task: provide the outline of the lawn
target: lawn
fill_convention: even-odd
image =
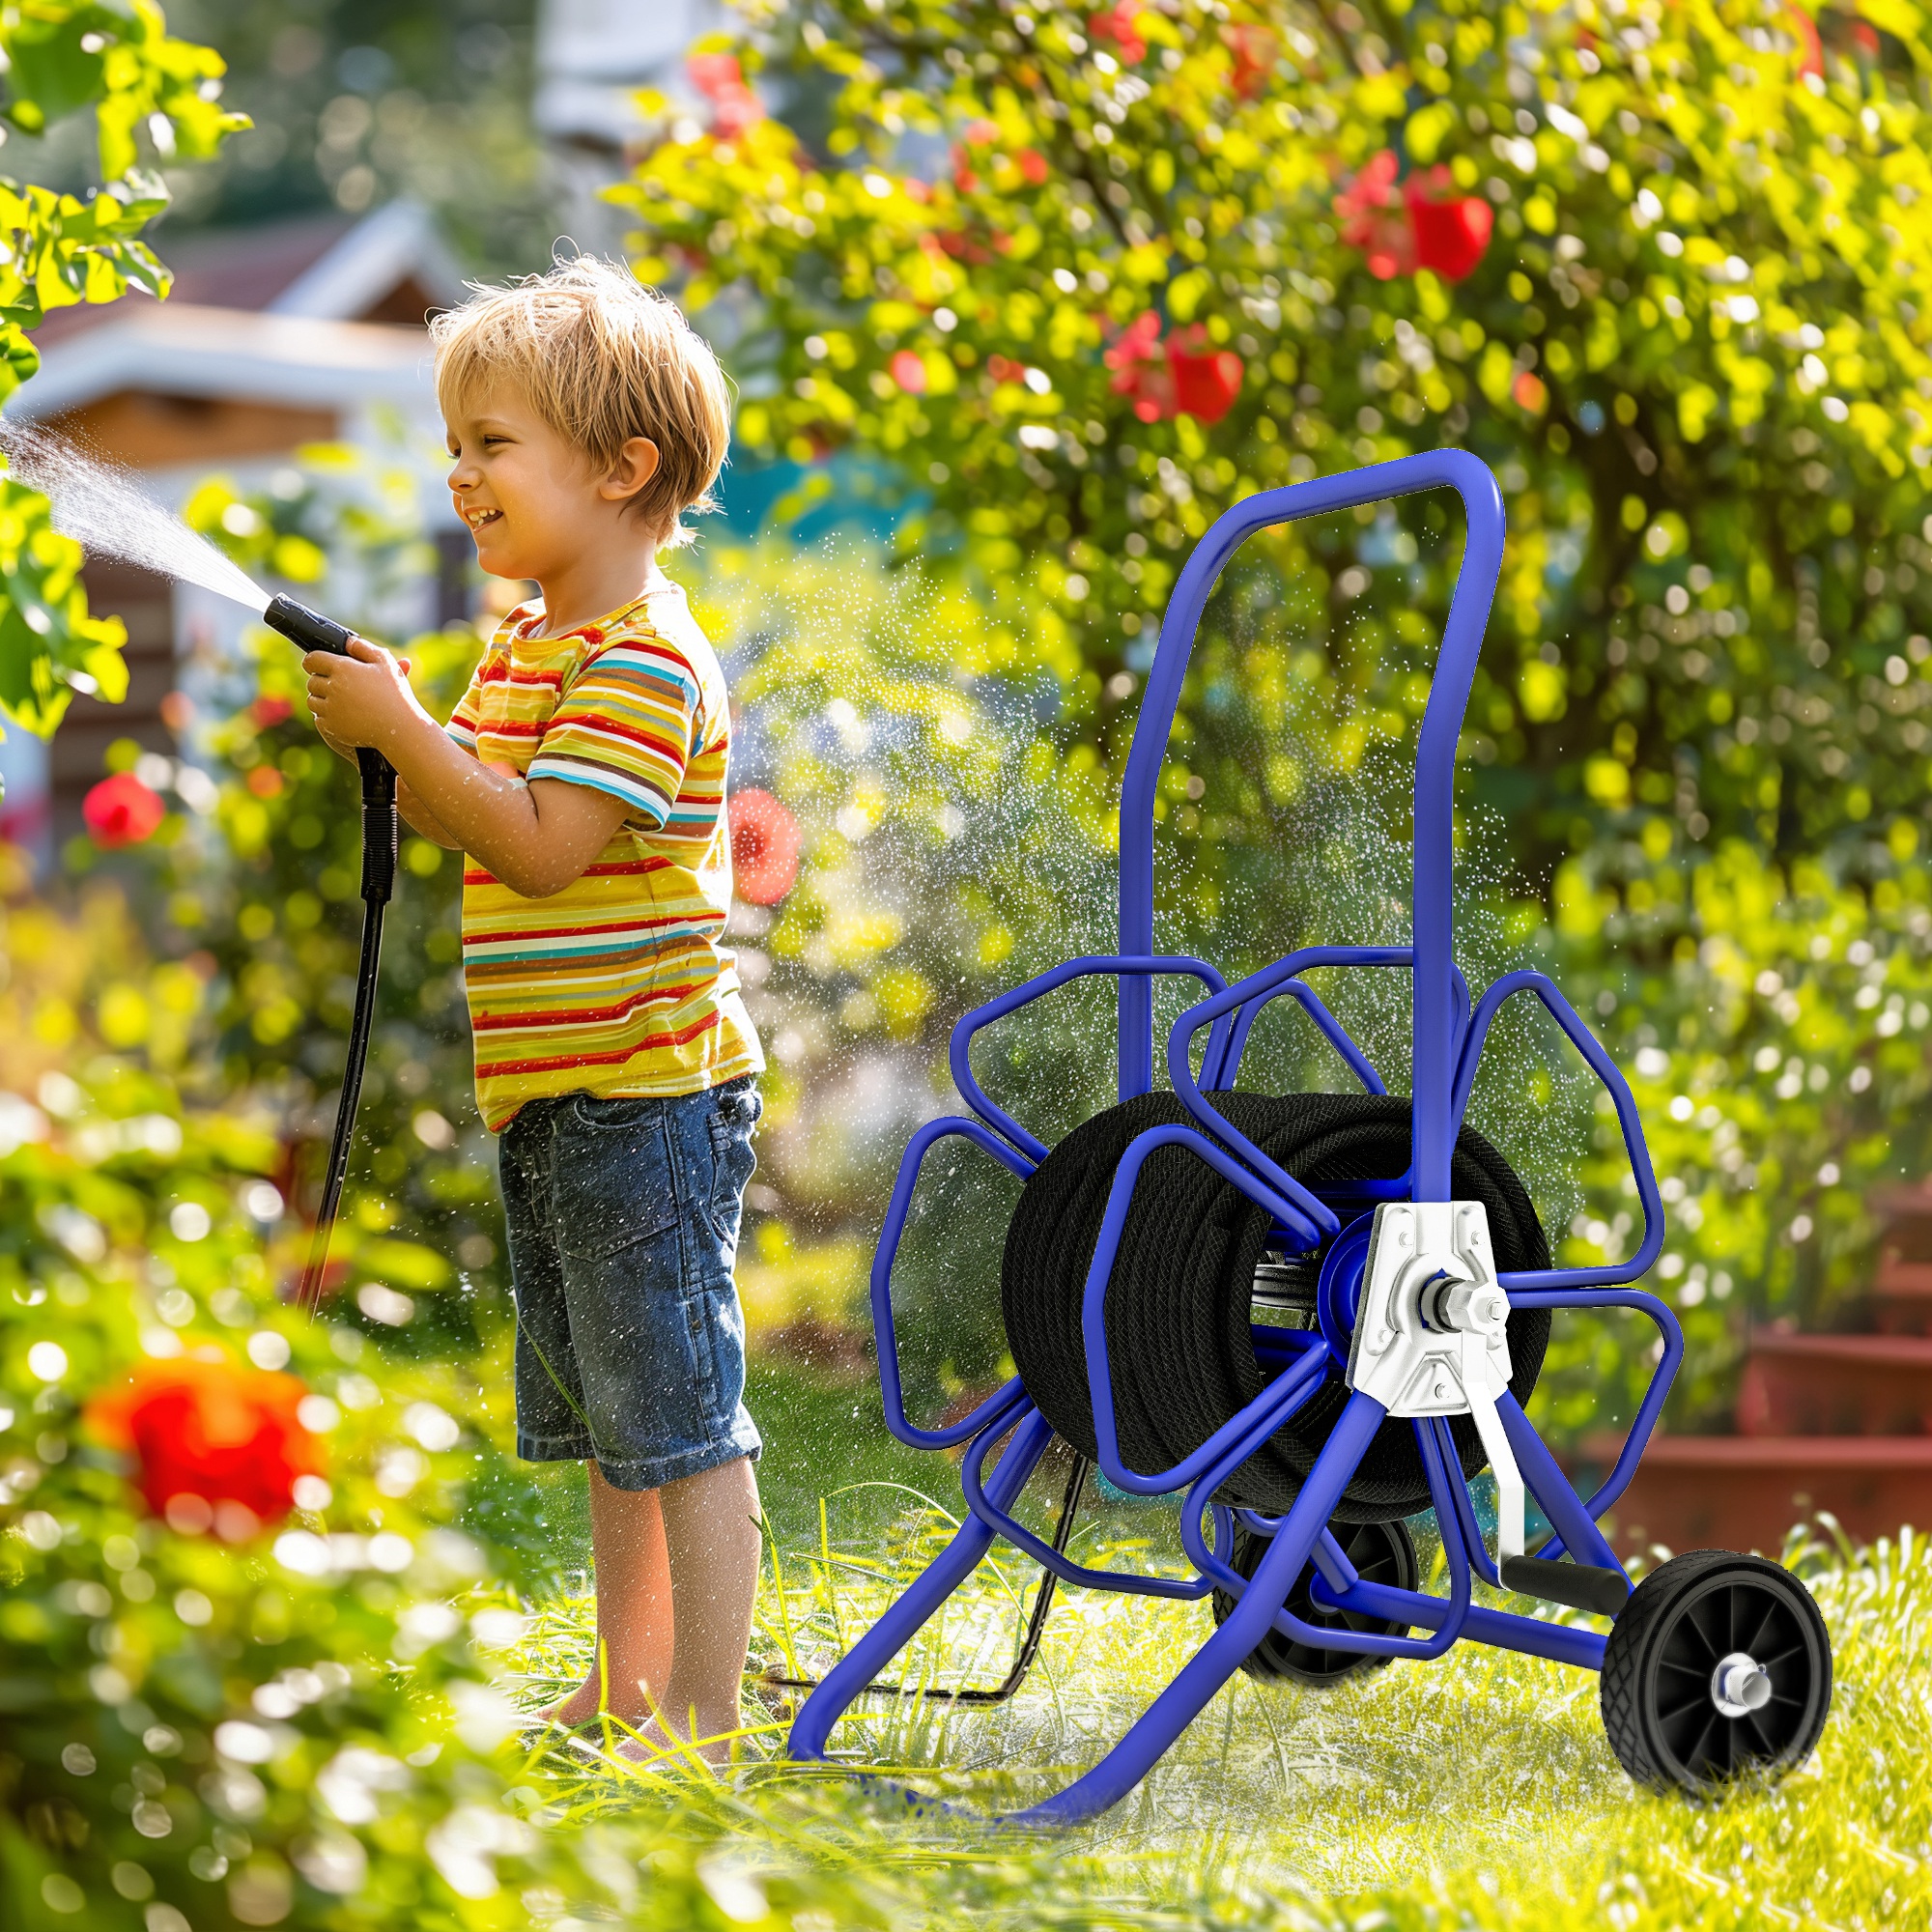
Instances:
[[[1635,1791],[1605,1746],[1591,1675],[1465,1644],[1435,1664],[1399,1662],[1326,1691],[1236,1678],[1135,1795],[1092,1826],[1045,1839],[994,1829],[983,1816],[1036,1800],[1093,1762],[1179,1666],[1209,1627],[1207,1608],[1073,1590],[1055,1605],[1040,1662],[1021,1694],[1000,1711],[958,1712],[915,1699],[864,1701],[833,1739],[850,1765],[884,1768],[961,1807],[950,1816],[910,1818],[885,1788],[781,1761],[787,1705],[747,1731],[729,1788],[672,1764],[634,1775],[599,1763],[595,1740],[555,1749],[533,1739],[531,1772],[569,1817],[638,1804],[734,1822],[748,1873],[808,1858],[826,1859],[896,1890],[904,1922],[1348,1926],[1889,1926],[1925,1923],[1932,1913],[1932,1786],[1923,1745],[1932,1699],[1932,1555],[1913,1533],[1857,1553],[1813,1541],[1785,1551],[1816,1592],[1833,1633],[1837,1673],[1833,1716],[1816,1757],[1778,1786],[1747,1785],[1708,1804]],[[763,1479],[779,1561],[761,1599],[756,1662],[822,1669],[947,1527],[902,1489],[846,1486],[922,1482],[934,1500],[959,1500],[949,1465],[889,1449],[868,1384],[828,1381],[766,1364],[755,1388],[775,1425]],[[1005,1558],[900,1661],[913,1681],[991,1683],[1004,1672],[1037,1572]],[[531,1703],[590,1659],[589,1598],[566,1590],[541,1602],[513,1665]],[[1084,1517],[1076,1547],[1091,1559],[1172,1564],[1173,1512],[1105,1505]],[[786,1441],[827,1446],[788,1456]]]

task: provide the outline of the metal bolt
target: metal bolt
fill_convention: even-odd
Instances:
[[[1722,1716],[1737,1719],[1764,1708],[1773,1696],[1773,1684],[1768,1674],[1748,1653],[1733,1652],[1720,1659],[1711,1674],[1711,1695],[1714,1705]]]

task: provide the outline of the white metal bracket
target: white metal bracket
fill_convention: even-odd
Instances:
[[[1524,1551],[1524,1492],[1522,1480],[1495,1406],[1512,1375],[1507,1339],[1508,1298],[1497,1281],[1485,1207],[1478,1201],[1441,1203],[1386,1203],[1376,1209],[1347,1375],[1348,1386],[1375,1397],[1393,1417],[1472,1415],[1497,1483],[1497,1566]]]

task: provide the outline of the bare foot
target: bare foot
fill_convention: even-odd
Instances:
[[[607,1712],[602,1703],[602,1686],[598,1675],[594,1674],[567,1697],[534,1714],[537,1720],[549,1722],[565,1729],[575,1729],[606,1715],[629,1724],[638,1724],[649,1716],[650,1707],[640,1689],[628,1709],[613,1698]],[[622,1688],[612,1685],[613,1692]]]
[[[645,1765],[689,1765],[694,1755],[713,1769],[722,1770],[730,1765],[733,1724],[709,1725],[699,1719],[695,1728],[695,1742],[689,1742],[668,1728],[661,1716],[654,1716],[637,1726],[638,1735],[616,1746],[615,1755],[630,1762]]]

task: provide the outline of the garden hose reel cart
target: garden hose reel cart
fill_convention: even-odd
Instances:
[[[1004,1537],[1062,1584],[1213,1603],[1216,1629],[1099,1763],[1014,1822],[1063,1825],[1094,1816],[1132,1790],[1236,1670],[1319,1685],[1394,1658],[1431,1660],[1467,1639],[1599,1671],[1608,1741],[1638,1781],[1704,1791],[1747,1766],[1779,1771],[1808,1756],[1824,1725],[1832,1687],[1830,1643],[1810,1594],[1779,1565],[1726,1551],[1690,1551],[1633,1583],[1598,1523],[1629,1487],[1685,1350],[1670,1308],[1636,1285],[1661,1253],[1662,1208],[1631,1090],[1591,1030],[1543,973],[1513,970],[1473,999],[1451,952],[1454,756],[1503,555],[1504,512],[1494,477],[1475,456],[1449,448],[1253,496],[1220,518],[1187,559],[1162,625],[1130,749],[1121,806],[1119,952],[1070,959],[964,1015],[952,1036],[951,1070],[971,1113],[925,1122],[905,1150],[872,1269],[870,1292],[887,1427],[909,1446],[962,1451],[965,1520],[949,1544],[808,1698],[789,1734],[794,1757],[823,1760],[835,1723]],[[1462,497],[1467,539],[1418,737],[1410,944],[1303,947],[1230,986],[1208,961],[1153,951],[1153,801],[1196,631],[1210,592],[1239,544],[1268,527],[1446,486]],[[1643,1241],[1628,1262],[1556,1268],[1527,1195],[1502,1155],[1463,1122],[1484,1042],[1502,1004],[1523,993],[1539,1000],[1611,1096],[1644,1218]],[[893,1266],[925,1154],[961,1138],[1023,1181],[1002,1259],[1003,1316],[1017,1374],[961,1421],[923,1430],[905,1412],[891,1295]],[[1118,982],[1118,1103],[1048,1147],[980,1089],[969,1057],[977,1033],[1072,980],[1098,976]],[[1587,1502],[1579,1498],[1525,1413],[1553,1314],[1616,1308],[1647,1317],[1662,1341],[1657,1364],[1615,1467]],[[1014,1519],[1015,1501],[1056,1435],[1129,1495],[1178,1495],[1190,1578],[1087,1569],[1067,1555],[1065,1520],[1049,1545]],[[1396,1095],[1303,976],[1316,967],[1406,971],[1412,984],[1412,1101]],[[1364,1091],[1266,1096],[1235,1087],[1251,1029],[1267,1002],[1297,1002]],[[1167,1039],[1168,1091],[1153,1088],[1152,979],[1190,978],[1203,989]],[[1613,1618],[1608,1635],[1475,1603],[1473,1580]],[[1423,1593],[1404,1519],[1432,1508],[1442,1542],[1448,1596]],[[1495,1549],[1489,1549],[1467,1486],[1487,1465],[1497,1483]],[[1537,1551],[1525,1548],[1526,1497],[1554,1530]],[[1301,1310],[1301,1327],[1253,1320],[1272,1306]]]

